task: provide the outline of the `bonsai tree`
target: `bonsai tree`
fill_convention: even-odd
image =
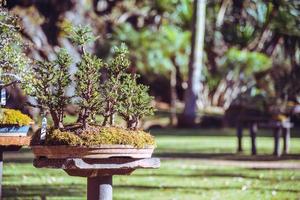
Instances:
[[[137,83],[136,80],[136,76],[134,76],[126,74],[123,79],[123,83],[121,89],[121,97],[119,101],[118,112],[127,123],[127,128],[130,129],[137,129],[138,124],[139,120],[145,116],[149,115],[153,115],[154,110],[152,106],[151,107],[151,102],[154,98],[148,95],[148,87]]]
[[[100,113],[104,119],[102,125],[105,126],[109,125],[112,126],[114,125],[114,117],[121,102],[122,98],[122,87],[124,87],[124,76],[126,76],[126,71],[130,64],[128,57],[128,51],[124,44],[120,48],[114,47],[114,55],[110,63],[105,65],[106,76],[101,79],[106,79],[100,88],[102,109]]]
[[[99,100],[100,96],[99,88],[100,80],[100,75],[99,77],[100,70],[103,65],[102,60],[88,53],[84,53],[81,61],[77,64],[78,70],[75,75],[75,80],[77,84],[76,87],[76,94],[79,99],[77,102],[80,108],[80,112],[78,122],[81,122],[84,128],[87,128],[87,120],[94,116],[99,108],[100,104]]]
[[[69,67],[72,62],[72,60],[70,56],[65,49],[61,49],[57,54],[57,58],[52,62],[44,61],[37,61],[33,67],[33,78],[29,86],[31,90],[29,94],[36,98],[36,104],[29,104],[32,106],[42,109],[45,113],[49,112],[52,118],[54,124],[54,128],[64,128],[63,122],[65,107],[70,103],[71,97],[66,95],[66,90],[70,85],[71,81],[69,71]]]
[[[148,87],[143,85],[137,84],[136,79],[138,76],[126,73],[126,71],[130,64],[128,57],[128,50],[123,43],[120,48],[115,48],[113,57],[109,64],[105,65],[105,68],[107,72],[107,77],[106,79],[100,88],[101,90],[101,96],[102,108],[105,108],[100,113],[104,119],[102,125],[105,126],[109,125],[112,126],[114,125],[114,118],[115,114],[118,114],[126,121],[128,129],[136,129],[138,125],[139,120],[146,115],[152,115],[154,110],[150,104],[153,98],[148,95]]]
[[[26,56],[23,51],[25,46],[20,33],[20,29],[18,17],[9,13],[7,9],[0,7],[0,87],[1,95],[7,95],[5,91],[7,87],[12,86],[22,81],[23,83],[31,77],[27,75],[29,70],[29,66],[30,60]],[[8,109],[2,109],[1,107],[6,105],[4,101],[3,105],[1,101],[0,109],[0,124],[10,124],[15,123],[15,125],[21,125],[24,123],[16,123],[16,120],[21,120],[25,117],[28,122],[29,117],[18,112]]]
[[[90,53],[87,49],[88,44],[95,40],[90,28],[82,26],[69,27],[67,31],[70,40],[77,45],[81,55],[79,60],[76,64],[77,70],[72,78],[69,72],[69,68],[72,62],[70,55],[63,48],[58,52],[56,60],[50,61],[37,61],[33,68],[33,80],[31,84],[32,90],[31,95],[35,97],[37,103],[33,106],[39,107],[51,115],[54,123],[54,127],[50,129],[49,134],[46,138],[46,144],[95,145],[99,144],[124,143],[139,146],[146,144],[154,144],[154,139],[147,133],[137,130],[139,121],[143,116],[153,114],[154,110],[151,105],[152,97],[148,95],[148,87],[137,83],[137,75],[128,73],[127,70],[130,65],[128,57],[128,51],[125,45],[115,48],[111,59],[107,62]],[[76,126],[69,125],[65,126],[63,122],[66,105],[72,102],[78,105],[78,117]],[[117,115],[126,121],[127,126],[126,129],[114,126],[114,119]],[[74,96],[67,96],[66,91],[71,84],[75,86]],[[104,120],[97,125],[94,120],[96,115],[101,115]]]
[[[88,125],[88,120],[91,120],[91,117],[95,115],[100,106],[99,97],[100,99],[99,83],[100,85],[100,70],[103,66],[102,60],[91,54],[86,52],[85,45],[94,40],[95,39],[90,28],[86,27],[78,26],[80,27],[75,27],[71,29],[71,34],[70,38],[74,43],[80,47],[82,55],[81,56],[81,61],[77,65],[78,70],[75,75],[76,88],[75,89],[77,98],[79,99],[75,102],[79,105],[80,111],[79,116],[77,121],[81,123],[84,129],[86,129]]]
[[[29,69],[28,66],[30,61],[23,52],[24,47],[24,43],[20,34],[20,29],[18,17],[9,13],[7,9],[3,8],[0,8],[0,88],[5,88],[9,86],[19,82],[23,79],[30,78],[26,75]]]

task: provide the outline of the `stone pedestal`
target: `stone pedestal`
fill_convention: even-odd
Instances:
[[[130,158],[123,158],[117,158],[95,159],[84,159],[76,158],[62,159],[58,159],[38,158],[34,160],[34,166],[38,168],[46,168],[63,169],[68,175],[73,176],[87,177],[87,200],[112,200],[112,194],[113,188],[112,179],[113,175],[127,175],[131,174],[134,170],[139,169],[143,169],[160,168],[160,160],[157,158],[136,159]]]

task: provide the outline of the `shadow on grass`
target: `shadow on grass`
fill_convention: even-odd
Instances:
[[[150,186],[130,185],[118,185],[114,187],[117,188],[127,189],[144,190],[175,190],[179,189],[182,190],[197,191],[202,190],[206,191],[213,190],[240,190],[241,188],[242,187],[234,186],[213,186],[209,187],[201,186]],[[260,192],[270,191],[274,191],[274,188],[268,188],[254,187],[250,187],[246,190],[262,191]],[[292,189],[276,189],[277,192],[297,193],[299,193],[300,191],[300,190]]]
[[[53,184],[49,185],[43,184],[33,184],[29,185],[7,185],[3,186],[2,190],[3,192],[3,198],[12,198],[10,197],[27,198],[39,197],[42,199],[46,197],[76,197],[85,196],[86,190],[86,186],[85,185],[75,184],[69,185]]]
[[[267,154],[257,155],[256,156],[234,153],[207,153],[185,152],[170,152],[169,153],[167,149],[165,150],[161,150],[161,152],[154,153],[154,157],[173,159],[207,159],[218,160],[239,161],[277,161],[300,160],[300,154],[293,154],[283,155],[279,157]],[[33,156],[28,157],[26,156],[24,157],[22,153],[26,152],[30,152],[30,149],[24,149],[23,152],[14,157],[12,157],[5,159],[4,163],[32,163],[33,161]]]
[[[3,199],[16,198],[20,199],[27,198],[33,198],[40,197],[41,199],[45,199],[49,197],[61,197],[59,198],[68,197],[84,197],[86,193],[85,185],[75,184],[77,185],[40,185],[34,184],[32,185],[28,185],[24,186],[24,185],[19,186],[13,185],[3,187]],[[211,187],[201,186],[160,186],[126,185],[115,185],[113,189],[148,190],[186,190],[191,192],[196,191],[202,190],[206,191],[213,190],[238,190],[242,189],[238,186],[215,186]],[[273,188],[249,187],[248,190],[252,190],[264,192],[267,191],[272,191],[275,189]],[[300,190],[294,189],[276,189],[277,192],[300,193]]]
[[[205,159],[222,160],[243,161],[274,161],[293,160],[300,160],[300,154],[293,154],[283,155],[279,157],[271,155],[258,155],[254,156],[250,155],[244,155],[233,153],[181,153],[167,152],[164,152],[160,153],[155,153],[154,156],[157,157],[164,158],[185,159],[189,158],[196,159]]]
[[[279,181],[300,181],[300,177],[295,177],[292,179],[289,177],[284,178],[280,177],[275,177],[277,176],[271,177],[263,176],[263,177],[247,175],[238,173],[225,173],[217,172],[213,170],[205,170],[205,172],[194,173],[188,174],[183,174],[185,175],[179,174],[158,173],[144,174],[134,174],[134,176],[140,177],[144,177],[146,178],[150,176],[153,177],[163,177],[182,178],[240,178],[257,180],[263,181],[261,180],[274,182]]]

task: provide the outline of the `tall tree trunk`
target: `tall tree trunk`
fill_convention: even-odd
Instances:
[[[177,122],[176,105],[177,98],[176,85],[177,80],[176,77],[176,71],[175,67],[171,69],[170,74],[170,126],[175,126]]]
[[[185,105],[183,113],[182,113],[178,122],[178,125],[182,127],[187,127],[194,126],[196,122],[196,116],[197,106],[196,102],[201,90],[202,86],[201,81],[201,77],[203,65],[203,48],[204,44],[205,24],[205,18],[206,0],[194,0],[194,8],[192,29],[191,50],[190,60],[189,64],[188,83],[188,88],[185,95]]]

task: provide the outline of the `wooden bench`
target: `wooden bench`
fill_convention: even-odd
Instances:
[[[279,121],[262,118],[249,118],[245,119],[240,119],[237,125],[236,130],[237,128],[238,147],[237,151],[242,153],[243,149],[242,144],[243,133],[243,129],[248,126],[251,139],[251,144],[252,148],[251,149],[252,155],[256,155],[257,153],[256,140],[257,133],[259,128],[262,128],[273,129],[274,145],[274,150],[273,154],[276,156],[280,156],[281,155],[280,146],[280,138],[282,135],[283,139],[283,154],[288,154],[289,152],[290,140],[290,130],[293,126],[293,125],[289,120],[285,121]]]

